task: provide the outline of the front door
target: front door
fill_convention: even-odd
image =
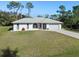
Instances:
[[[43,29],[46,29],[46,24],[44,22],[43,27]]]

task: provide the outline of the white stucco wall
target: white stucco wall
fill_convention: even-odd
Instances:
[[[33,24],[29,24],[29,30],[32,30],[33,28]]]
[[[13,24],[13,31],[22,31],[22,27],[23,29],[24,27],[25,31],[30,30],[37,30],[33,28],[33,24],[29,24],[29,29],[27,29],[27,24],[19,24],[19,28],[18,29],[17,24]],[[46,24],[46,29],[54,31],[56,30],[60,30],[61,28],[61,24]]]
[[[27,29],[27,24],[19,24],[19,31],[20,31],[24,28],[26,31]]]
[[[31,30],[33,29],[33,24],[29,24],[29,28],[27,30],[27,24],[19,24],[19,28],[18,29],[17,24],[13,24],[13,31],[22,31],[22,27],[23,28],[26,30],[24,31]]]
[[[59,29],[61,29],[61,24],[59,24]]]
[[[13,31],[17,31],[17,24],[13,24]]]

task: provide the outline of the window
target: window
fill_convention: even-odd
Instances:
[[[29,24],[27,24],[27,29],[29,29]]]
[[[33,28],[38,28],[37,24],[35,22],[33,25]]]

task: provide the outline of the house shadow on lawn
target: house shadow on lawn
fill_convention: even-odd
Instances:
[[[8,46],[6,49],[2,49],[1,52],[2,54],[0,56],[3,57],[20,57],[16,54],[18,53],[18,49],[16,48],[15,50],[11,50]]]

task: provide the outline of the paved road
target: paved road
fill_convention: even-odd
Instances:
[[[61,29],[61,30],[55,32],[58,32],[69,36],[79,39],[79,33],[66,30],[65,29]]]

